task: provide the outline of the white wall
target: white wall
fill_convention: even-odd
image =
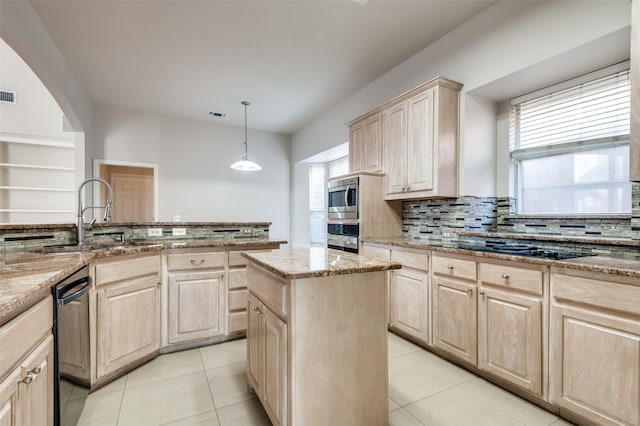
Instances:
[[[625,0],[615,1],[581,1],[569,2],[535,1],[523,2],[499,1],[476,16],[352,95],[310,123],[292,136],[292,161],[297,162],[347,141],[348,133],[344,123],[374,108],[388,100],[436,76],[441,76],[465,83],[461,95],[461,145],[460,184],[464,195],[507,195],[496,193],[498,185],[496,175],[497,159],[484,155],[479,159],[472,154],[479,152],[496,152],[496,141],[489,137],[485,121],[488,109],[496,109],[478,98],[480,93],[491,98],[481,90],[503,80],[512,83],[526,91],[537,86],[568,78],[567,74],[593,70],[574,68],[576,64],[585,67],[610,65],[606,61],[612,57],[611,51],[619,51],[620,47],[610,35],[630,27],[630,2]],[[539,72],[526,74],[526,79],[519,78],[519,74],[535,68],[539,64],[545,64],[544,80]],[[491,186],[470,181],[481,169]],[[297,203],[292,209],[301,210],[307,207]],[[478,139],[475,126],[485,135]],[[473,91],[474,99],[467,99],[467,93]],[[482,117],[466,117],[478,112]],[[591,45],[600,49],[593,52]],[[306,238],[296,235],[295,240]],[[578,59],[576,51],[582,54]],[[493,89],[505,89],[498,86]]]
[[[251,173],[232,170],[229,166],[243,155],[244,129],[216,124],[163,116],[104,106],[94,106],[94,143],[93,150],[95,158],[111,160],[153,163],[158,164],[160,221],[171,221],[174,214],[180,214],[183,221],[271,221],[270,235],[274,238],[290,240],[290,138],[285,135],[249,130],[248,135],[249,158],[262,166],[262,171]]]

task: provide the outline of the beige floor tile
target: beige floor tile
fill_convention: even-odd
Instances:
[[[111,392],[124,390],[127,383],[128,375],[124,375],[118,379],[92,392],[91,395],[98,395]]]
[[[422,368],[413,360],[404,355],[390,359],[388,368],[389,374],[389,397],[391,398],[402,407],[406,405],[454,386],[455,385],[442,377]]]
[[[212,345],[200,348],[201,355],[204,365],[205,370],[209,370],[227,365],[234,364],[241,362],[246,361],[246,339],[240,339],[222,344]]]
[[[190,350],[182,351],[162,355],[154,359],[129,373],[126,385],[128,387],[136,386],[157,381],[204,371],[202,360],[199,349],[194,349]]]
[[[388,411],[392,411],[397,409],[400,408],[400,405],[390,398],[388,398]]]
[[[135,425],[133,426],[154,425],[170,422],[211,411],[214,407],[205,373],[201,372],[189,375],[181,376],[131,387],[127,386],[124,392],[124,398],[119,419],[118,426]]]
[[[573,426],[573,423],[571,423],[563,419],[559,418],[554,422],[550,424],[552,425],[549,426]]]
[[[79,399],[68,403],[63,416],[67,419],[72,419],[75,415],[78,408],[84,403],[84,407],[77,423],[80,426],[116,426],[123,398],[123,391],[115,391],[98,395],[89,395],[86,400]]]
[[[403,407],[424,425],[435,426],[519,426],[523,424],[471,394],[464,391],[455,387]]]
[[[388,332],[388,357],[391,358],[401,355],[407,354],[416,351],[422,351],[423,349],[409,341],[395,334]]]
[[[166,423],[162,426],[219,426],[217,414],[215,410],[214,410],[198,415],[178,420],[170,423]]]
[[[425,350],[421,350],[407,354],[407,357],[415,361],[421,367],[444,378],[454,384],[459,384],[476,378],[477,376],[462,368],[446,360],[441,358],[434,354]]]
[[[534,426],[546,426],[554,422],[558,417],[543,409],[520,398],[515,395],[492,384],[481,378],[475,378],[460,385],[459,388],[474,395],[480,399],[522,422],[527,425]]]
[[[389,426],[423,426],[421,422],[420,422],[412,416],[407,411],[402,408],[399,408],[389,412]]]
[[[218,410],[218,417],[221,426],[271,426],[271,424],[266,413],[257,399],[254,399],[245,401],[222,408]]]
[[[75,386],[73,383],[68,381],[64,379],[61,379],[59,388],[60,394],[60,402],[61,404],[66,402],[71,394],[74,386]]]
[[[239,363],[210,370],[206,372],[215,406],[217,409],[243,401],[256,398],[256,395],[248,390],[246,374],[246,362]]]

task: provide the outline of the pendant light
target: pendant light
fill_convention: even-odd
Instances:
[[[244,105],[245,109],[245,136],[244,145],[245,153],[241,160],[234,163],[230,166],[232,169],[244,171],[257,171],[262,170],[262,167],[256,163],[253,162],[248,159],[247,133],[247,107],[251,102],[245,101],[240,102]]]

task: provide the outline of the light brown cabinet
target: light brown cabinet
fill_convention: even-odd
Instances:
[[[247,261],[242,255],[242,251],[230,251],[228,259],[228,332],[233,333],[246,332],[248,318],[247,313],[247,288],[248,284],[247,271]],[[259,250],[243,251],[246,252],[265,252],[270,250]]]
[[[96,379],[99,380],[113,373],[129,368],[139,361],[157,352],[160,347],[160,290],[161,283],[159,254],[125,256],[119,259],[98,261],[96,268],[96,344],[97,348],[96,363]]]
[[[435,252],[432,256],[432,273],[433,345],[448,352],[464,361],[475,365],[477,361],[477,305],[476,262],[471,258],[455,255],[446,255]]]
[[[53,337],[51,332],[53,313],[53,304],[49,296],[0,328],[0,399],[0,425],[53,425],[54,378]]]
[[[478,292],[478,367],[540,396],[543,395],[543,316],[544,309],[543,292],[546,276],[544,267],[517,265],[510,262],[499,262],[495,263],[479,263],[480,286]]]
[[[390,328],[412,337],[418,341],[427,344],[430,336],[429,282],[428,269],[429,259],[427,254],[403,250],[391,249],[391,260],[403,263],[402,269],[391,271],[389,277]]]
[[[434,197],[456,197],[458,192],[457,184],[458,168],[458,96],[462,85],[442,78],[437,78],[389,102],[382,114],[382,142],[384,154],[383,170],[386,174],[386,200]]]
[[[168,344],[173,344],[204,339],[225,334],[226,330],[226,287],[225,282],[226,252],[208,252],[194,251],[187,253],[171,253],[167,255],[168,282],[167,315],[167,336]]]
[[[640,287],[635,286],[632,277],[615,277],[605,274],[586,274],[581,271],[554,269],[551,275],[550,358],[550,402],[578,414],[597,424],[616,425],[640,425],[640,305]]]
[[[631,105],[630,150],[630,180],[640,182],[640,1],[634,0],[631,3],[631,49],[630,53],[631,67]]]
[[[349,154],[350,172],[378,172],[382,171],[382,120],[380,112],[357,119],[357,121],[348,123],[350,139],[349,140]]]

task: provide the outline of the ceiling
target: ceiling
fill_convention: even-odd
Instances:
[[[77,77],[94,103],[237,126],[244,125],[242,100],[249,100],[248,119],[250,128],[288,134],[293,133],[330,108],[488,7],[493,1],[472,0],[468,1],[395,0],[377,1],[356,0],[222,1],[193,1],[31,0],[31,4]],[[225,118],[210,118],[209,111],[227,113]]]

